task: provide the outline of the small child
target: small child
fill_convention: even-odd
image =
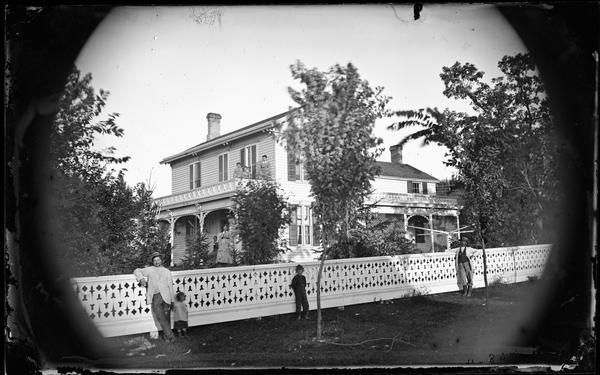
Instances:
[[[294,290],[296,305],[296,315],[298,320],[305,318],[304,319],[308,320],[308,312],[309,308],[306,291],[306,278],[302,275],[304,270],[303,265],[298,265],[296,268],[296,274],[292,280],[290,287]],[[302,315],[301,312],[301,306],[302,308]]]
[[[182,292],[178,292],[176,295],[176,300],[174,303],[174,331],[180,336],[185,336],[188,325],[188,312],[187,307],[184,302],[187,296]]]

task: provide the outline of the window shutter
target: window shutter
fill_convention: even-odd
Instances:
[[[251,147],[251,160],[252,174],[252,178],[256,179],[256,147],[255,145]]]
[[[413,192],[412,185],[412,181],[408,180],[407,183],[407,191],[408,193],[412,193]]]
[[[242,148],[240,151],[240,161],[242,166],[244,167],[246,166],[245,149],[246,148]]]
[[[295,224],[290,224],[289,227],[289,246],[296,246],[298,245],[297,236],[297,225]]]
[[[428,182],[422,182],[422,193],[424,194],[428,194],[427,183]]]
[[[228,154],[224,154],[223,157],[224,162],[223,163],[223,180],[226,181],[228,180]]]
[[[194,189],[194,164],[190,164],[189,167],[190,175],[189,182],[190,190]]]
[[[291,181],[295,181],[297,180],[296,175],[296,167],[294,154],[289,150],[288,151],[287,155],[288,167],[288,180]]]
[[[220,155],[218,158],[218,176],[219,182],[223,181],[223,155]]]
[[[195,186],[196,188],[201,187],[201,164],[202,163],[198,162],[194,164],[196,168],[196,173],[195,177],[196,181]]]

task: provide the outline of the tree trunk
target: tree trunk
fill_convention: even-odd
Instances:
[[[479,220],[479,230],[478,232],[480,240],[482,245],[483,261],[484,285],[485,291],[485,303],[487,307],[488,305],[488,289],[487,268],[487,258],[486,253],[485,244],[482,233],[481,223]]]
[[[317,280],[317,340],[321,340],[322,332],[322,326],[321,303],[321,284],[322,272],[324,267],[324,263],[326,256],[326,251],[325,248],[321,256],[321,260],[318,273]]]

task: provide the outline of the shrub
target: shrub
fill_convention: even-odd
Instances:
[[[193,269],[209,267],[215,264],[216,254],[209,253],[210,247],[210,243],[206,233],[198,230],[192,239],[188,241],[188,245],[186,251],[186,255],[182,260],[181,265],[182,269]]]

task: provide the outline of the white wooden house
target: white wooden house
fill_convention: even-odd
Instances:
[[[302,164],[296,164],[286,150],[282,141],[278,141],[278,133],[285,124],[289,112],[285,112],[226,134],[220,135],[220,114],[211,113],[207,114],[208,132],[206,141],[162,160],[160,164],[169,164],[172,172],[172,194],[155,200],[160,207],[159,219],[168,223],[171,235],[172,253],[172,262],[177,265],[185,255],[188,242],[198,228],[207,232],[211,240],[228,221],[228,212],[232,205],[231,197],[235,194],[237,181],[232,174],[238,161],[250,169],[252,178],[256,177],[257,167],[263,154],[267,156],[271,169],[271,175],[281,186],[289,200],[292,212],[292,222],[286,232],[290,250],[281,260],[312,260],[314,249],[319,246],[319,231],[311,212],[310,184],[305,180]],[[418,227],[449,231],[458,229],[459,204],[455,198],[435,196],[437,179],[403,162],[401,147],[391,146],[391,162],[378,162],[382,172],[373,182],[374,192],[370,199],[376,206],[374,211],[380,214],[381,219],[398,221],[412,234],[416,247],[422,251],[443,251],[446,247],[447,236]]]

